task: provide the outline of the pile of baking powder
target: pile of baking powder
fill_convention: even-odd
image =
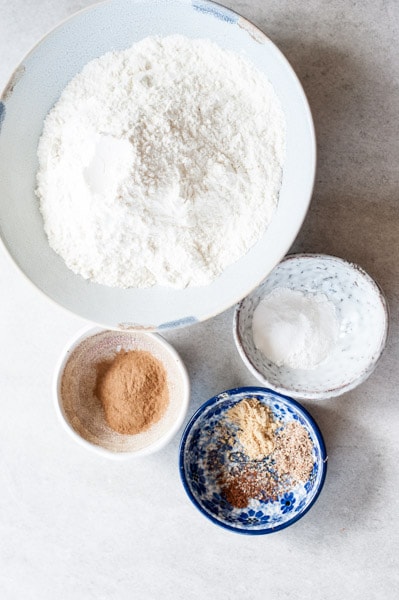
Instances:
[[[49,243],[73,271],[90,280],[110,286],[148,287],[156,284],[179,287],[209,284],[227,267],[244,255],[261,237],[270,221],[278,199],[285,146],[285,120],[279,101],[271,85],[262,73],[236,54],[223,50],[210,41],[189,39],[178,35],[162,38],[146,38],[126,51],[112,52],[90,62],[68,85],[46,119],[38,150],[37,194]]]
[[[261,300],[254,312],[252,325],[254,342],[256,346],[264,355],[278,366],[286,366],[296,369],[313,369],[328,357],[335,347],[339,334],[339,325],[334,304],[322,293],[312,294],[286,288],[275,288]]]

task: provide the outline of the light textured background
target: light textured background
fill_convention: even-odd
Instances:
[[[372,378],[355,391],[335,400],[306,404],[323,430],[329,451],[329,471],[324,491],[312,511],[292,528],[274,535],[252,539],[225,532],[205,520],[190,504],[180,484],[177,467],[178,437],[160,454],[135,462],[115,464],[77,447],[61,429],[54,414],[50,387],[54,365],[65,343],[84,324],[44,299],[23,279],[2,251],[0,255],[0,600],[24,600],[203,599],[368,599],[394,600],[399,594],[398,545],[399,441],[398,406],[399,371],[398,324],[399,277],[398,256],[399,112],[398,75],[399,3],[395,0],[226,0],[227,4],[260,26],[288,57],[302,81],[314,114],[318,137],[319,161],[314,197],[308,217],[294,249],[335,254],[360,263],[385,289],[391,308],[391,329],[387,350]],[[231,337],[232,310],[208,322],[168,335],[187,364],[193,385],[190,413],[210,396],[232,386],[256,383],[239,360]],[[0,89],[16,64],[38,39],[64,17],[90,3],[77,0],[0,0]]]

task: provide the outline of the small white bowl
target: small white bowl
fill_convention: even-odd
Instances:
[[[388,311],[386,301],[380,288],[366,272],[358,266],[336,257],[318,254],[299,254],[286,257],[272,272],[262,284],[236,307],[234,318],[234,337],[239,354],[250,371],[266,386],[278,392],[303,399],[321,399],[337,396],[354,388],[367,379],[374,369],[385,346],[388,328]],[[334,304],[340,329],[337,343],[332,353],[314,369],[309,370],[295,369],[285,366],[279,367],[264,356],[254,343],[252,325],[253,314],[260,301],[274,289],[282,287],[307,293],[322,293]]]
[[[116,459],[143,456],[156,452],[167,444],[182,426],[189,405],[189,380],[186,368],[175,350],[160,335],[141,332],[125,331],[114,331],[89,327],[80,332],[63,353],[59,362],[54,381],[56,410],[62,424],[66,430],[77,442],[101,455]],[[136,435],[122,435],[111,429],[106,422],[101,404],[94,394],[96,375],[96,365],[102,361],[112,359],[120,349],[150,351],[163,365],[167,373],[169,393],[169,404],[164,416],[147,431]]]

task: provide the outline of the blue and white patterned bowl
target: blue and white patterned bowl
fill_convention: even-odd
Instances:
[[[184,431],[180,447],[180,473],[183,485],[190,499],[200,512],[217,525],[238,533],[258,535],[274,532],[285,528],[294,523],[307,513],[318,497],[324,484],[327,467],[327,457],[324,442],[319,428],[308,412],[296,401],[267,389],[258,387],[241,387],[224,392],[212,398],[201,406],[192,417]],[[218,444],[214,426],[221,424],[226,416],[226,412],[235,404],[247,397],[255,398],[270,408],[276,419],[285,425],[292,421],[297,421],[307,430],[313,445],[314,466],[308,481],[297,485],[293,490],[284,493],[274,501],[250,500],[248,507],[244,509],[232,507],[223,497],[221,487],[217,480],[212,453],[218,452],[218,459],[224,464],[235,460],[236,445]]]
[[[236,308],[233,327],[236,345],[240,355],[247,367],[259,380],[262,384],[278,392],[305,399],[323,399],[340,395],[354,388],[367,379],[374,369],[385,346],[388,328],[388,310],[386,301],[380,288],[366,272],[358,266],[340,258],[319,254],[298,254],[288,256],[275,268],[262,284],[241,302]],[[309,294],[322,293],[334,304],[339,325],[339,337],[332,353],[314,369],[308,370],[293,369],[286,366],[279,367],[268,359],[254,344],[252,328],[253,314],[260,301],[274,289],[280,287],[301,291]]]

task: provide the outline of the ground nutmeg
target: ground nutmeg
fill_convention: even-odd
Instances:
[[[144,432],[161,419],[167,408],[169,401],[169,396],[166,371],[161,362],[148,351],[134,350],[127,351],[121,350],[113,360],[100,363],[97,367],[97,376],[95,388],[95,394],[102,404],[106,420],[109,426],[118,433],[132,435]]]

